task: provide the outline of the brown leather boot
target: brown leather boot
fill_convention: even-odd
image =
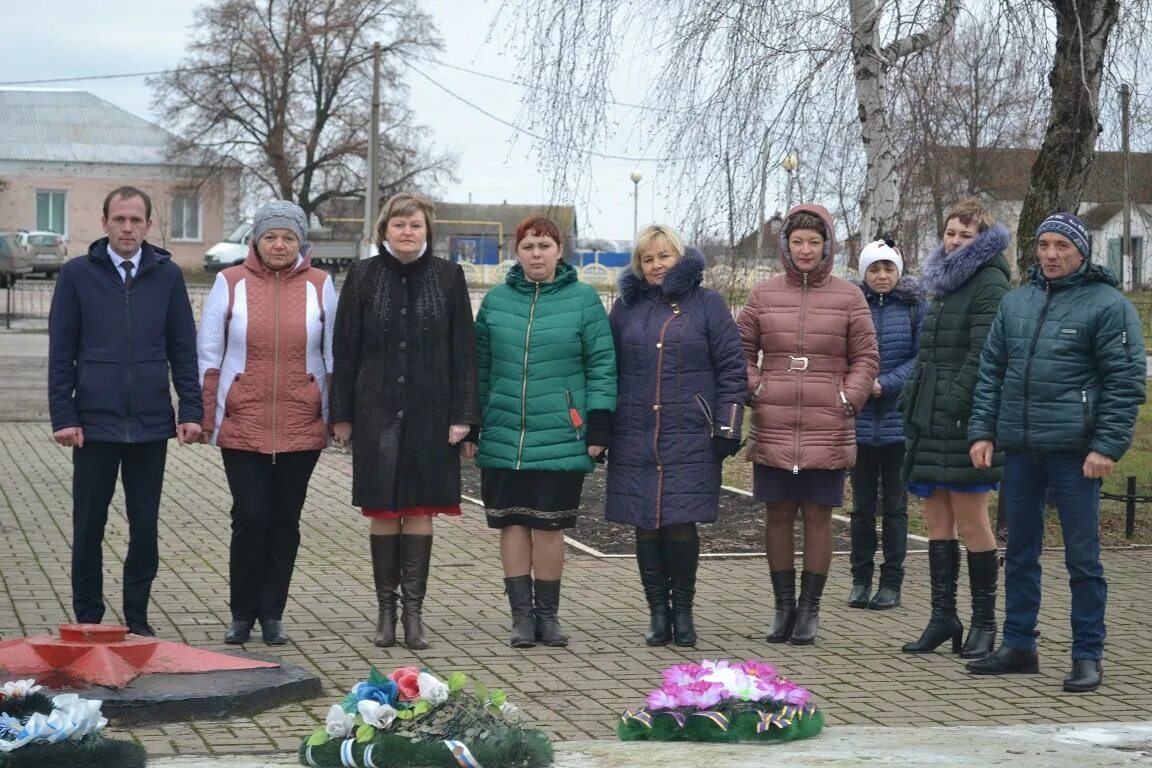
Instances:
[[[428,648],[426,629],[422,620],[422,608],[426,592],[433,536],[429,535],[414,535],[402,534],[401,539],[401,561],[400,582],[403,608],[402,621],[405,639],[405,646],[410,650],[422,650]]]
[[[397,588],[400,576],[399,535],[370,535],[374,579],[379,611],[373,642],[376,647],[393,647],[396,643],[396,620]]]

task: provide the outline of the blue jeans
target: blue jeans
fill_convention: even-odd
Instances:
[[[1101,481],[1085,479],[1082,467],[1086,455],[1070,452],[1045,453],[1007,451],[1001,492],[1005,495],[1008,535],[1005,554],[1005,600],[1004,645],[1025,651],[1035,648],[1035,630],[1041,599],[1041,568],[1039,559],[1043,548],[1045,503],[1050,491],[1059,513],[1065,548],[1065,560],[1071,592],[1072,659],[1101,659],[1103,654],[1107,587],[1100,558],[1099,531],[1099,498]]]

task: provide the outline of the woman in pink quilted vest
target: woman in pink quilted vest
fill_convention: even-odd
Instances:
[[[819,619],[819,605],[833,554],[832,509],[842,504],[846,473],[856,458],[855,413],[868,401],[880,365],[870,308],[856,285],[833,276],[834,228],[829,212],[818,204],[793,207],[783,223],[779,252],[784,272],[754,287],[738,320],[747,365],[753,415],[748,444],[748,459],[753,462],[753,495],[766,505],[765,545],[776,602],[776,615],[767,635],[767,642],[807,645],[815,642]],[[803,521],[803,562],[800,597],[796,600],[793,530],[798,510]]]
[[[246,262],[221,271],[205,303],[198,338],[198,356],[204,403],[203,440],[219,446],[233,502],[229,576],[231,620],[223,641],[233,645],[247,642],[256,620],[260,622],[264,643],[278,646],[289,642],[282,621],[300,538],[299,521],[311,474],[329,438],[328,395],[332,365],[331,340],[337,297],[329,274],[310,265],[306,214],[290,201],[272,201],[259,209],[254,218],[251,244]]]

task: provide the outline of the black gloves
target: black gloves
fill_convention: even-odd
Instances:
[[[725,437],[716,435],[712,437],[712,446],[714,454],[717,458],[722,459],[733,456],[740,451],[741,443],[737,438]]]

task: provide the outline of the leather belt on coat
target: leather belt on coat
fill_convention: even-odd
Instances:
[[[848,369],[843,359],[834,359],[820,356],[775,355],[771,357],[766,357],[761,361],[760,370],[765,371],[814,372],[844,374]]]

